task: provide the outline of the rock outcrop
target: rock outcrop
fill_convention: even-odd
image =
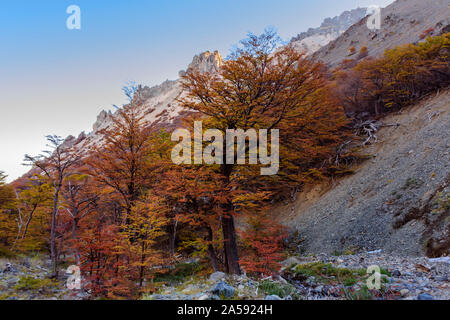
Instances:
[[[291,41],[299,50],[304,51],[310,55],[337,38],[351,26],[366,16],[367,8],[358,8],[350,11],[346,11],[339,16],[332,18],[328,18],[324,20],[320,27],[316,28],[311,28],[293,38]]]

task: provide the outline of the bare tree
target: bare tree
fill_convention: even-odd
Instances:
[[[51,213],[51,225],[50,246],[52,265],[52,277],[56,278],[58,276],[57,263],[58,265],[56,242],[56,227],[58,210],[61,190],[62,189],[65,178],[73,174],[72,170],[80,163],[80,156],[72,147],[64,145],[64,140],[60,136],[50,135],[46,137],[48,142],[47,147],[50,149],[43,151],[43,154],[33,157],[25,154],[25,164],[36,167],[37,169],[41,170],[41,174],[47,177],[54,189],[53,196],[53,205]]]

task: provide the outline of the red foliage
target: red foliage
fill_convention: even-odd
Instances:
[[[276,223],[271,218],[260,216],[256,216],[249,219],[249,229],[240,232],[241,240],[243,244],[243,253],[240,262],[245,271],[249,274],[263,276],[268,276],[276,274],[281,268],[280,262],[285,258],[283,241],[288,236],[284,227]]]

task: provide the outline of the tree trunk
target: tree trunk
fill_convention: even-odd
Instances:
[[[223,215],[221,218],[224,243],[225,263],[226,271],[230,274],[241,275],[241,271],[239,263],[238,251],[237,247],[236,234],[234,222],[234,219],[232,215]]]
[[[178,221],[176,221],[171,225],[169,227],[169,247],[171,255],[174,256],[175,254],[175,246],[176,242],[177,230]]]
[[[78,220],[77,219],[73,219],[72,230],[72,238],[75,245],[75,242],[77,238]],[[79,266],[80,264],[80,256],[79,251],[76,247],[74,250],[75,259],[76,261],[76,265]]]
[[[208,254],[210,258],[212,266],[215,272],[216,272],[220,271],[218,266],[217,257],[212,243],[213,239],[213,235],[211,227],[207,227],[207,232],[208,232],[206,240],[208,241]]]
[[[25,226],[24,233],[23,231],[22,239],[25,239],[25,237],[28,231],[29,226],[32,220],[34,213],[35,212],[37,208],[37,203],[33,208],[31,212],[30,213],[29,218],[28,218],[26,223]]]
[[[145,246],[144,241],[141,246],[141,265],[139,271],[139,287],[141,288],[143,284],[144,276],[145,266],[144,268],[145,256]]]
[[[51,219],[51,227],[50,248],[51,253],[52,269],[52,278],[58,278],[57,261],[56,236],[56,217],[58,208],[59,192],[59,187],[56,187],[55,190],[53,202],[53,207]]]

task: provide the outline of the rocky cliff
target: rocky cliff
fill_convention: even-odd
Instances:
[[[313,57],[318,60],[322,61],[331,67],[335,66],[345,59],[353,59],[350,48],[354,47],[357,53],[363,47],[367,47],[369,55],[374,57],[382,55],[386,49],[389,49],[402,44],[416,43],[423,40],[426,36],[438,35],[444,32],[450,32],[449,26],[450,22],[449,9],[450,2],[446,0],[398,0],[387,7],[381,10],[381,29],[377,30],[370,30],[367,26],[367,16],[348,28],[343,34],[318,50],[314,53]]]

